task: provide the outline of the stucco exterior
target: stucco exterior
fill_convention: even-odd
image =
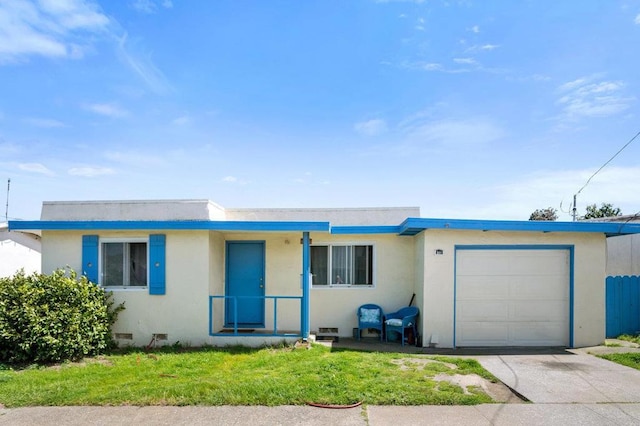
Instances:
[[[40,236],[31,233],[9,232],[6,224],[0,223],[0,278],[14,276],[19,270],[23,270],[27,274],[36,273],[40,272],[41,264],[41,247]]]
[[[356,311],[361,304],[376,303],[389,313],[407,305],[415,294],[413,305],[420,309],[418,328],[423,346],[455,347],[456,251],[463,247],[561,247],[571,252],[570,280],[572,287],[570,328],[571,344],[577,347],[599,344],[605,339],[604,282],[606,267],[606,236],[610,227],[593,224],[534,224],[525,222],[473,221],[447,221],[410,218],[419,215],[418,208],[326,209],[225,209],[206,200],[169,201],[49,202],[43,205],[42,221],[21,226],[42,228],[42,271],[46,273],[66,265],[83,272],[83,237],[89,234],[106,241],[114,239],[148,239],[151,234],[162,234],[166,239],[166,283],[161,293],[154,294],[146,288],[112,288],[116,303],[125,302],[125,308],[113,330],[125,345],[169,344],[178,342],[191,345],[260,345],[299,338],[307,325],[311,332],[329,328],[341,337],[350,337],[357,324]],[[235,242],[259,242],[264,248],[264,326],[251,335],[237,335],[225,322],[228,244]],[[373,283],[369,285],[310,285],[308,292],[303,291],[305,255],[313,245],[373,246]],[[153,341],[156,335],[166,335],[166,341]],[[310,245],[302,244],[305,234],[310,238]],[[272,297],[280,297],[276,305]]]

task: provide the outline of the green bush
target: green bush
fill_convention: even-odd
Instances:
[[[44,363],[79,359],[87,355],[94,355],[112,347],[114,343],[111,333],[111,327],[124,306],[120,305],[115,307],[110,293],[90,282],[84,276],[78,277],[74,270],[55,270],[51,275],[39,274],[25,275],[23,271],[10,278],[0,278],[0,362],[17,363],[37,362]]]

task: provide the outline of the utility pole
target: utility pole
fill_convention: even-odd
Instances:
[[[11,180],[10,178],[8,179],[7,188],[6,206],[5,213],[5,221],[8,222],[8,214],[9,202],[9,198],[10,184]]]

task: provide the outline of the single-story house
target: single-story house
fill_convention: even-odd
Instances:
[[[4,278],[13,276],[20,270],[24,270],[25,274],[39,273],[41,265],[41,244],[40,237],[37,232],[9,232],[8,223],[0,223],[0,278]]]
[[[482,346],[552,346],[581,347],[602,343],[605,336],[605,300],[606,236],[640,233],[640,224],[565,222],[439,219],[421,218],[419,208],[270,209],[226,209],[207,200],[168,200],[160,201],[114,201],[44,202],[40,221],[10,221],[11,230],[39,230],[42,234],[42,272],[68,266],[86,275],[93,282],[113,291],[116,302],[125,302],[125,307],[113,329],[120,344],[144,345],[156,342],[222,346],[232,344],[256,345],[308,337],[315,332],[351,337],[357,324],[356,311],[361,304],[375,303],[389,313],[410,303],[419,308],[418,329],[422,346],[453,347]]]

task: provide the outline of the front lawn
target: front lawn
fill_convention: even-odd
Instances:
[[[194,350],[162,349],[151,352],[136,350],[54,366],[14,369],[0,365],[0,403],[8,407],[68,405],[299,405],[311,402],[327,404],[348,404],[359,402],[378,405],[473,404],[493,402],[477,385],[461,387],[454,383],[462,376],[476,375],[492,381],[496,380],[474,360],[391,353],[380,353],[343,350],[338,351],[319,345],[314,345],[309,349],[294,349],[290,347],[255,349],[237,347],[224,349],[210,348]]]

